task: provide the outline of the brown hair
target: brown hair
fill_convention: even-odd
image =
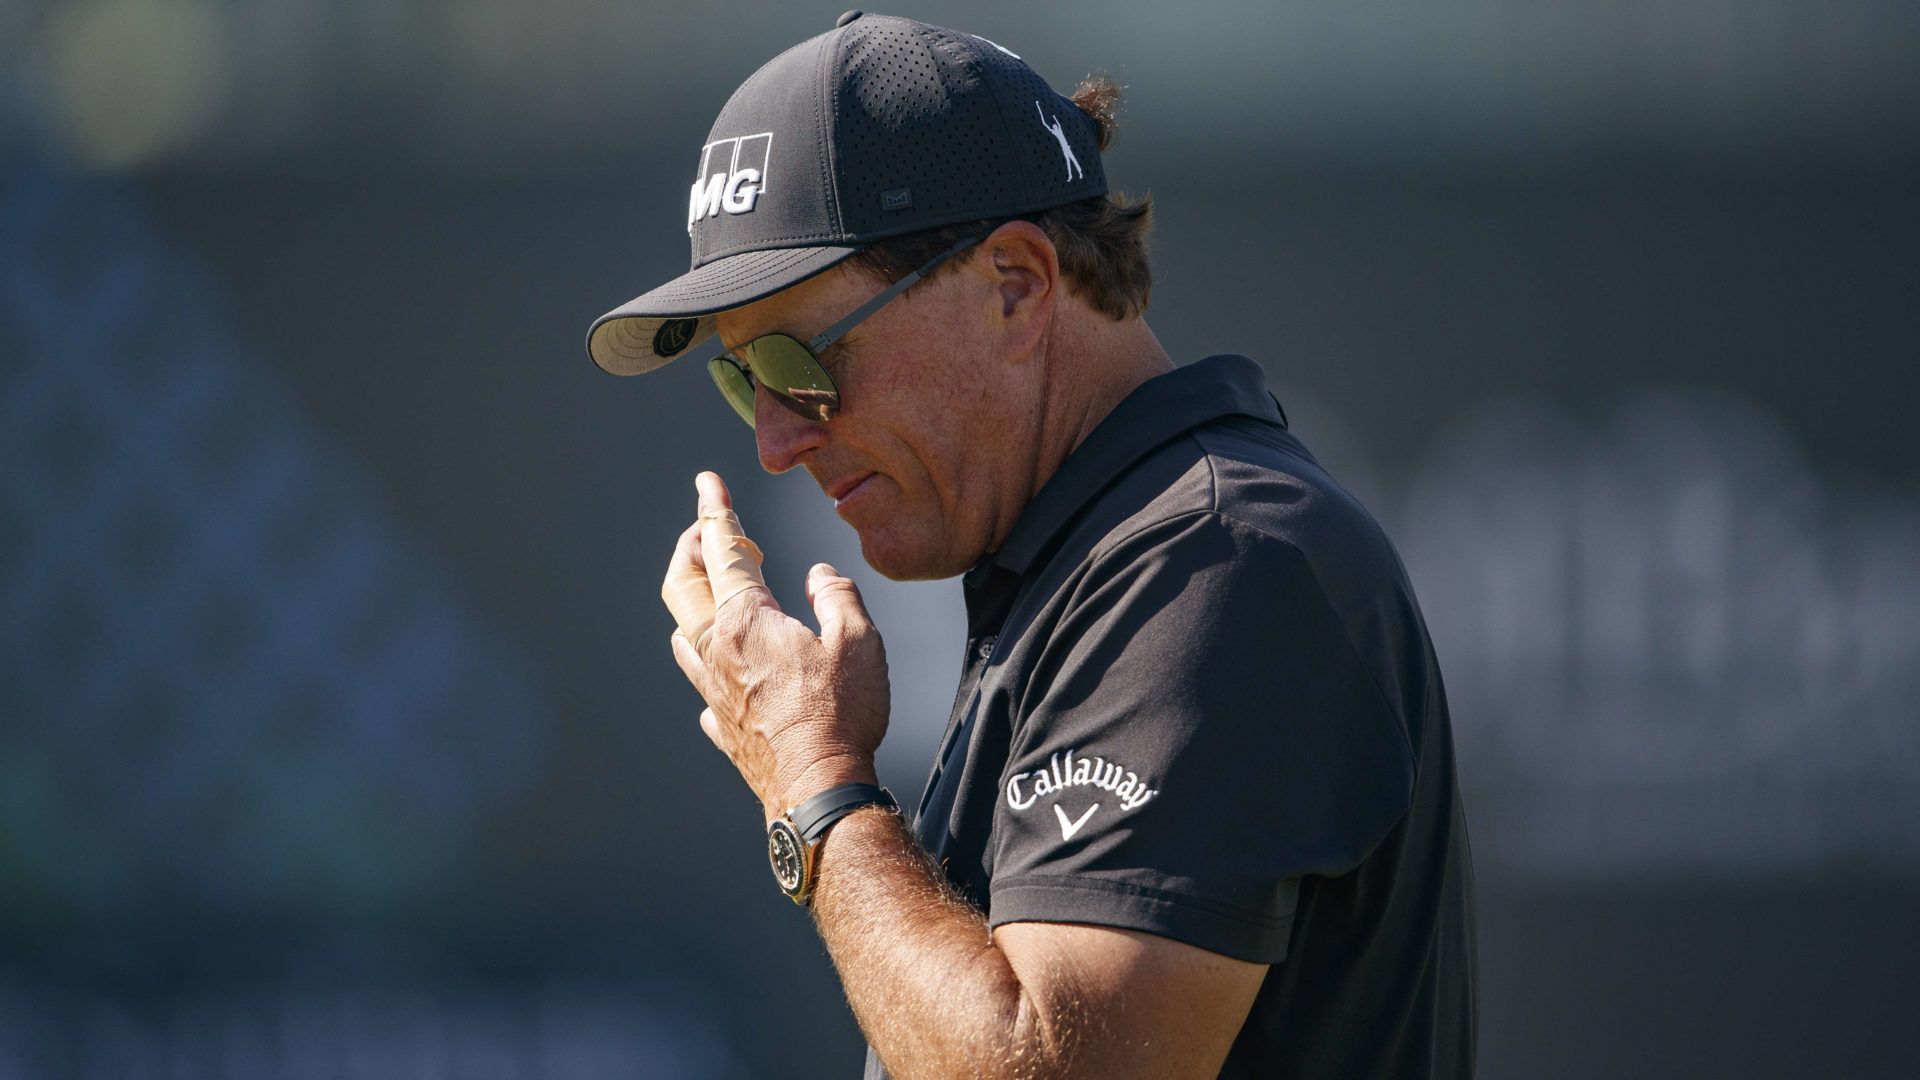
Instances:
[[[1109,193],[1022,216],[1042,228],[1053,244],[1070,291],[1115,321],[1142,314],[1148,305],[1152,284],[1148,255],[1148,236],[1152,226],[1151,194],[1134,201],[1122,193]],[[886,282],[895,281],[967,237],[984,235],[1003,222],[986,220],[954,224],[877,240],[845,264]],[[1072,103],[1096,122],[1099,149],[1104,151],[1114,139],[1123,89],[1102,72],[1085,78],[1070,97]],[[957,265],[957,260],[936,268],[935,275]]]

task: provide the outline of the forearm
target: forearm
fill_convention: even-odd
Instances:
[[[822,845],[813,907],[817,926],[837,968],[857,1021],[895,1080],[959,1077],[1040,1077],[1064,1074],[1076,1025],[1021,980],[995,943],[982,914],[953,893],[895,813],[868,809],[836,824]]]

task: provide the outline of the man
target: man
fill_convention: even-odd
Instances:
[[[888,688],[882,643],[851,581],[821,564],[807,578],[818,636],[774,604],[718,476],[698,477],[698,520],[681,535],[662,591],[677,621],[673,653],[709,706],[700,721],[763,803],[776,879],[811,909],[869,1045],[869,1077],[1460,1077],[1472,1072],[1476,1012],[1471,873],[1441,682],[1410,587],[1384,535],[1292,436],[1252,360],[1215,356],[1178,370],[1145,323],[1147,206],[1108,195],[1101,161],[1116,91],[1096,80],[1069,101],[993,41],[900,19],[849,13],[835,29],[772,60],[734,93],[702,150],[688,205],[694,269],[597,321],[588,348],[605,369],[633,374],[694,352],[753,431],[769,471],[805,467],[859,536],[866,561],[896,580],[964,575],[970,639],[960,690],[933,776],[911,816],[875,785],[873,755],[887,728]]]

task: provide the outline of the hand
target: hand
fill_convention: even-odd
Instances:
[[[679,625],[671,641],[676,660],[708,706],[699,719],[704,732],[728,756],[760,800],[769,822],[812,795],[840,783],[876,782],[872,759],[888,725],[889,689],[883,643],[865,609],[855,584],[824,563],[811,568],[806,591],[821,628],[819,636],[784,613],[759,578],[757,548],[736,533],[728,491],[718,475],[705,471],[696,478],[699,518],[680,536],[663,585],[663,598]]]

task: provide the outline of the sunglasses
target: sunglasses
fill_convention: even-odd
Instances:
[[[777,402],[809,421],[825,422],[834,418],[841,408],[841,396],[819,360],[818,355],[942,263],[985,238],[973,237],[958,243],[894,283],[817,336],[804,342],[783,332],[761,335],[707,360],[708,372],[732,408],[751,427],[755,422],[755,381],[767,388]]]

